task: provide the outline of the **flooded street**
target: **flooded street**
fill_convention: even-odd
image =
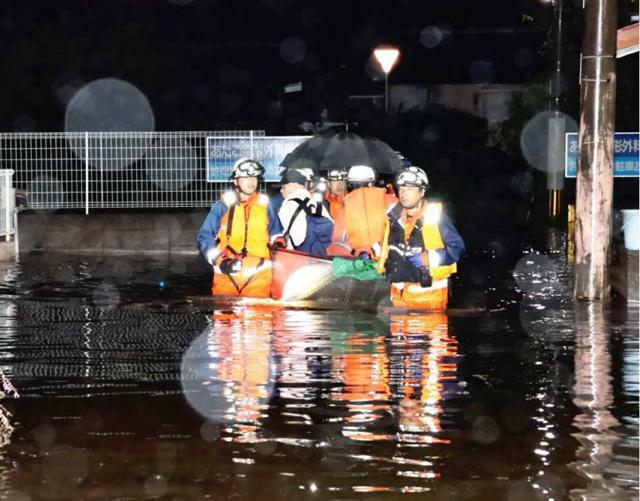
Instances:
[[[559,255],[525,252],[514,266],[501,266],[493,251],[478,251],[465,261],[453,289],[452,310],[447,314],[418,314],[373,307],[357,311],[293,308],[267,304],[251,305],[207,299],[208,276],[195,257],[165,259],[122,256],[105,258],[45,254],[27,256],[19,263],[0,267],[0,336],[3,372],[20,396],[1,400],[0,494],[7,499],[509,499],[638,499],[638,307],[614,301],[610,306],[572,304],[566,268]]]

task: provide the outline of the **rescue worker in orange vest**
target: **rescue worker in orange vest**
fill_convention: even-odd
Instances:
[[[259,178],[264,175],[264,168],[257,161],[242,157],[233,166],[231,177],[235,190],[225,193],[220,201],[214,203],[197,236],[197,243],[201,253],[214,270],[212,290],[213,295],[227,295],[251,297],[269,297],[272,275],[269,245],[271,241],[276,246],[287,246],[281,235],[282,229],[278,218],[270,205],[266,196],[257,192]]]
[[[325,200],[328,201],[330,213],[334,221],[338,218],[344,207],[344,197],[347,191],[347,171],[342,169],[332,169],[327,172],[328,186],[328,190],[325,195]]]
[[[391,300],[395,306],[416,307],[434,310],[443,310],[447,307],[448,293],[448,277],[457,270],[456,264],[465,249],[463,240],[448,217],[442,211],[442,205],[424,198],[429,185],[426,173],[418,167],[411,166],[395,176],[400,202],[396,204],[388,211],[380,260],[378,264],[378,271],[386,274],[391,284]]]
[[[355,165],[350,168],[347,174],[347,182],[351,191],[344,197],[344,208],[334,222],[334,231],[331,244],[328,250],[328,255],[341,256],[360,256],[368,258],[378,259],[384,234],[387,209],[399,200],[394,196],[386,193],[386,189],[373,186],[377,176],[375,171],[372,167],[364,165]]]

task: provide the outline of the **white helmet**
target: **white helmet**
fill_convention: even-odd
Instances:
[[[349,168],[347,175],[347,181],[350,183],[365,184],[370,183],[374,183],[376,180],[376,174],[375,170],[371,167],[366,165],[354,165]]]
[[[235,179],[245,177],[260,177],[264,175],[265,171],[264,167],[257,161],[249,158],[240,158],[234,163],[230,179]]]
[[[327,179],[331,181],[343,181],[347,179],[347,171],[343,169],[330,169],[327,173]]]
[[[421,188],[425,190],[429,189],[429,183],[427,175],[421,168],[414,166],[410,166],[398,173],[395,180],[396,187],[407,186],[412,186]]]

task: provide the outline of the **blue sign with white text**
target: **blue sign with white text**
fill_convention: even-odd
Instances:
[[[219,137],[207,137],[206,153],[207,181],[214,182],[229,181],[232,167],[236,160],[245,157],[254,159],[261,163],[266,169],[264,180],[268,182],[280,181],[280,175],[279,166],[286,155],[311,136],[259,136],[255,137],[247,136]]]
[[[640,134],[637,132],[629,133],[625,132],[623,133],[615,133],[614,148],[614,177],[640,177],[639,157],[640,153]],[[577,171],[579,147],[577,133],[566,133],[565,164],[565,177],[574,178],[577,176]]]

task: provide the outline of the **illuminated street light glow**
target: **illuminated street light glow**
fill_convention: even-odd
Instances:
[[[391,47],[381,47],[374,50],[374,56],[380,65],[385,75],[385,112],[388,113],[389,98],[388,85],[388,76],[397,61],[400,53],[398,49]]]
[[[389,74],[396,62],[399,56],[399,50],[395,48],[379,48],[374,50],[374,55],[376,59],[380,65],[382,69],[385,74]]]

